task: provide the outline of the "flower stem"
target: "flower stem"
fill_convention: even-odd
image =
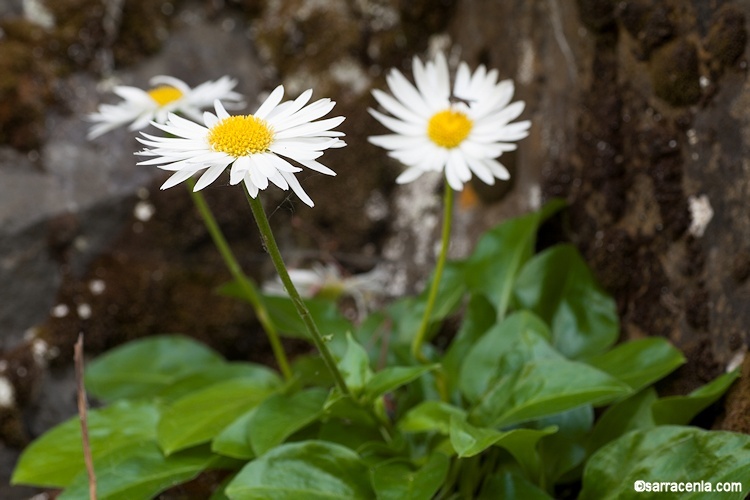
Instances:
[[[193,190],[195,184],[192,179],[187,179],[187,186],[193,200],[216,246],[232,276],[242,289],[244,295],[251,304],[262,327],[265,331],[281,373],[286,380],[291,380],[293,375],[278,333],[272,321],[269,313],[254,282],[244,273],[231,250],[213,214],[201,193]]]
[[[282,282],[294,305],[297,312],[304,323],[312,340],[319,352],[326,366],[334,379],[336,385],[343,396],[351,396],[349,389],[311,315],[293,283],[289,275],[274,237],[268,220],[259,198],[253,198],[245,191],[246,196],[259,229],[264,245],[272,260]]]
[[[426,305],[425,310],[420,327],[412,342],[411,350],[414,357],[421,362],[427,361],[421,350],[422,345],[425,339],[436,300],[441,279],[446,262],[450,238],[453,206],[453,189],[446,183],[444,195],[444,208],[441,247]]]

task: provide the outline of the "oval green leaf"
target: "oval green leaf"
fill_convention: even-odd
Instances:
[[[528,261],[519,275],[514,288],[514,299],[521,308],[530,309],[541,317],[552,328],[552,344],[569,358],[578,358],[595,355],[603,351],[615,342],[619,333],[619,322],[614,300],[602,291],[578,251],[571,245],[557,245],[539,254]]]
[[[635,392],[659,380],[686,362],[681,352],[670,344],[666,339],[659,337],[649,337],[622,343],[611,350],[588,359],[588,363],[602,371],[607,373],[631,386]]]
[[[105,401],[110,401],[118,399],[148,397],[154,395],[165,387],[190,374],[217,363],[224,363],[220,355],[199,342],[180,335],[162,335],[136,340],[118,347],[95,359],[86,366],[86,388],[89,393]]]
[[[22,454],[12,476],[11,483],[53,487],[66,487],[79,472],[85,469],[81,442],[80,419],[76,416],[53,428],[29,445]],[[102,409],[89,411],[88,419],[90,447],[95,463],[110,454],[116,453],[119,449],[130,445],[135,442],[155,442],[159,410],[155,405],[146,403],[122,401]]]
[[[320,441],[307,441],[282,445],[246,465],[224,490],[231,500],[253,500],[257,499],[292,500],[304,499],[309,500],[368,500],[374,497],[374,493],[370,485],[367,468],[355,452],[342,446]]]
[[[165,457],[154,442],[137,443],[121,449],[99,461],[95,461],[98,500],[127,500],[155,498],[160,492],[193,479],[201,472],[210,467],[218,458],[204,449],[195,449]],[[88,476],[85,471],[77,476],[70,485],[57,499],[61,500],[75,500],[89,498],[89,485]]]
[[[682,492],[650,493],[654,497],[689,499],[719,498],[743,500],[750,491],[750,435],[719,431],[708,431],[693,427],[673,426],[659,426],[648,430],[631,432],[603,447],[590,458],[585,467],[582,490],[578,500],[601,500],[626,498],[651,497],[648,493],[635,493],[634,486],[636,481],[676,483],[699,483],[739,482],[742,486],[741,491],[733,493]]]
[[[260,456],[283,442],[286,438],[319,418],[323,413],[323,408],[328,396],[328,390],[314,388],[290,395],[276,394],[263,401],[256,409],[249,423],[247,434],[250,443],[256,455]]]
[[[688,424],[697,414],[719,399],[729,388],[734,381],[741,375],[738,369],[718,377],[709,383],[684,396],[671,396],[659,399],[652,405],[652,412],[656,425],[662,425],[668,424],[681,425]]]
[[[501,323],[487,331],[474,345],[469,351],[464,360],[459,375],[459,387],[466,398],[472,402],[478,402],[496,381],[519,371],[528,361],[544,359],[558,359],[562,357],[549,343],[550,334],[546,325],[533,312],[521,311],[511,315]]]
[[[603,405],[625,396],[633,391],[629,386],[610,376],[585,364],[561,359],[546,359],[527,363],[522,370],[502,379],[488,391],[480,402],[472,411],[471,415],[480,423],[487,426],[506,426],[560,413],[586,404]]]
[[[167,455],[186,448],[209,441],[220,433],[235,420],[259,404],[274,391],[268,386],[252,379],[236,379],[213,385],[188,395],[176,401],[164,411],[158,425],[158,442]]]
[[[433,453],[422,467],[417,468],[411,462],[400,459],[389,460],[374,467],[371,472],[372,484],[378,500],[431,500],[445,481],[451,460],[445,455],[440,453]]]

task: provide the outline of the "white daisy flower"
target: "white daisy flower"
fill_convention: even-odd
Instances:
[[[218,100],[214,103],[216,114],[205,112],[203,118],[204,126],[170,113],[165,124],[151,123],[156,127],[175,137],[158,137],[141,132],[144,137],[137,140],[149,147],[136,154],[156,157],[140,162],[139,165],[155,165],[159,168],[175,172],[160,188],[166,189],[184,181],[196,173],[206,169],[195,185],[195,190],[201,190],[213,182],[231,165],[230,184],[234,185],[243,181],[249,194],[254,198],[271,183],[285,190],[290,187],[304,203],[312,207],[314,203],[302,188],[294,174],[302,169],[292,164],[290,160],[314,171],[333,176],[336,172],[316,161],[326,149],[343,147],[346,143],[340,139],[344,134],[333,129],[345,120],[342,116],[319,120],[333,109],[335,102],[326,98],[307,104],[312,95],[312,90],[307,90],[294,100],[281,103],[284,92],[283,86],[278,86],[253,115],[230,116]]]
[[[444,171],[447,182],[455,190],[460,190],[475,175],[487,184],[493,185],[496,179],[508,180],[509,171],[495,159],[504,152],[516,149],[515,141],[526,138],[531,121],[510,122],[521,114],[525,105],[522,100],[510,104],[514,91],[514,83],[509,80],[497,81],[498,72],[481,66],[472,74],[464,61],[459,65],[452,91],[447,61],[441,53],[435,60],[424,64],[416,56],[413,60],[413,70],[416,87],[396,69],[391,70],[386,80],[393,96],[376,89],[372,91],[375,98],[385,111],[389,112],[392,116],[370,109],[371,115],[395,134],[369,137],[369,142],[389,150],[389,155],[409,167],[397,178],[397,183],[409,183],[428,171]]]
[[[214,81],[208,81],[192,89],[183,81],[173,77],[161,75],[153,77],[150,81],[152,87],[149,91],[130,86],[116,86],[112,91],[124,100],[117,104],[101,104],[96,112],[88,115],[87,120],[97,123],[89,130],[88,138],[93,139],[116,128],[129,124],[129,130],[139,130],[144,128],[152,121],[165,123],[169,112],[182,114],[194,120],[200,120],[203,109],[211,106],[215,100],[231,101],[241,105],[243,99],[242,95],[232,90],[238,82],[226,76]]]

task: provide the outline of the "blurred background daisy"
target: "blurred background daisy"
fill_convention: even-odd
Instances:
[[[159,75],[150,80],[151,89],[145,90],[131,86],[116,86],[112,91],[124,100],[116,104],[101,104],[97,111],[88,115],[87,119],[94,123],[88,134],[88,139],[93,139],[107,132],[128,124],[128,129],[133,131],[145,128],[150,122],[165,123],[170,112],[181,114],[194,120],[200,120],[203,109],[210,107],[216,99],[226,103],[230,108],[244,105],[243,96],[233,90],[237,83],[235,79],[224,76],[217,80],[204,82],[193,89],[180,79],[171,76]]]

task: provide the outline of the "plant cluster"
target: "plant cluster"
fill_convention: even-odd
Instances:
[[[529,121],[510,123],[523,112],[523,103],[510,103],[514,86],[482,66],[473,73],[462,63],[451,87],[447,63],[441,55],[431,62],[414,61],[415,86],[396,70],[388,75],[392,96],[376,90],[375,98],[388,114],[373,110],[372,115],[395,133],[370,139],[408,166],[398,182],[411,182],[427,172],[442,172],[446,179],[442,245],[435,271],[421,295],[402,297],[354,322],[341,314],[336,297],[325,294],[303,300],[285,266],[258,195],[271,184],[294,191],[307,205],[314,205],[293,175],[303,167],[332,175],[317,159],[329,148],[345,146],[335,128],[344,118],[320,119],[334,108],[327,98],[308,104],[312,92],[282,103],[283,89],[279,86],[253,115],[230,116],[218,101],[201,125],[172,113],[151,123],[171,136],[143,135],[145,162],[174,172],[166,187],[185,181],[234,279],[220,291],[252,306],[270,340],[280,371],[248,362],[229,362],[206,347],[181,335],[158,335],[126,344],[94,360],[87,368],[86,388],[106,405],[88,413],[88,431],[99,499],[149,498],[209,471],[221,471],[223,479],[211,499],[309,499],[552,498],[571,485],[582,500],[633,496],[635,480],[740,482],[748,486],[723,498],[743,498],[750,486],[750,436],[688,426],[693,417],[718,399],[739,375],[735,370],[684,396],[659,397],[653,385],[685,362],[681,353],[661,337],[618,343],[619,325],[614,301],[601,290],[575,247],[563,243],[536,253],[539,225],[564,206],[555,199],[539,211],[506,221],[485,233],[468,259],[447,260],[453,193],[475,176],[489,184],[508,175],[496,158],[528,134]],[[259,230],[288,296],[265,294],[241,271],[199,191],[230,169],[231,184],[242,183]],[[45,433],[23,452],[12,482],[64,489],[59,499],[86,498],[92,481],[85,467],[80,422],[74,418]],[[309,339],[316,352],[288,361],[279,335]],[[456,332],[446,326],[448,319],[460,321]],[[202,171],[197,186],[190,178]]]

